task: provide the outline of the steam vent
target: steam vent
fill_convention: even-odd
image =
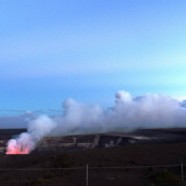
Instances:
[[[49,151],[53,152],[58,151],[63,151],[61,152],[70,151],[83,150],[97,148],[106,148],[119,146],[123,146],[131,144],[139,144],[156,143],[167,142],[172,143],[186,141],[186,129],[143,129],[137,130],[130,133],[114,133],[100,134],[78,135],[58,137],[45,137],[40,141],[38,142],[37,146],[33,152]],[[0,129],[0,153],[5,154],[3,153],[9,154],[26,154],[30,153],[24,147],[24,145],[20,146],[19,149],[15,149],[10,153],[6,153],[6,147],[8,140],[12,137],[16,137],[18,134],[26,132],[26,129]]]

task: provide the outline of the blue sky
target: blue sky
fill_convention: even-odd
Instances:
[[[157,93],[179,97],[186,97],[186,22],[186,1],[182,0],[25,0],[0,0],[0,109],[23,109],[27,110],[48,109],[61,109],[62,103],[66,98],[71,97],[77,100],[90,104],[98,103],[104,106],[113,104],[115,91],[123,89],[128,91],[135,95],[140,95],[148,93]]]

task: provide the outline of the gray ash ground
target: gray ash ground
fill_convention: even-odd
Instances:
[[[88,163],[89,167],[89,186],[119,186],[123,185],[128,186],[151,186],[172,185],[182,185],[181,180],[180,167],[166,168],[167,167],[157,168],[152,168],[149,166],[166,165],[173,165],[182,163],[186,166],[186,150],[185,129],[143,130],[142,129],[135,132],[126,134],[122,133],[115,133],[98,135],[80,136],[71,136],[61,139],[56,139],[58,143],[75,144],[75,148],[64,147],[56,149],[60,146],[59,144],[54,148],[50,148],[50,144],[57,143],[53,138],[48,139],[50,142],[45,150],[37,149],[28,155],[6,155],[2,153],[0,156],[0,163],[1,171],[0,178],[2,186],[10,185],[14,186],[19,185],[47,185],[45,186],[54,185],[72,186],[75,185],[85,185],[85,180],[86,174],[85,168]],[[143,169],[130,169],[126,168],[122,169],[115,169],[103,168],[106,167],[133,167],[144,166],[148,166]],[[83,144],[87,143],[91,144],[90,148],[78,147],[78,143]],[[60,170],[59,168],[73,168],[75,167],[81,168],[76,170]],[[21,132],[20,131],[12,131],[7,132],[8,136],[13,133]],[[127,143],[121,143],[121,139],[122,137]],[[92,146],[95,142],[95,138],[98,146]],[[149,142],[148,138],[153,139]],[[57,168],[53,170],[49,168]],[[97,167],[96,169],[92,167]]]

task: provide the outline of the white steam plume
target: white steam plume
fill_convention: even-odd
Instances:
[[[28,130],[27,134],[26,132],[19,135],[16,139],[12,139],[8,141],[6,154],[27,154],[34,150],[37,144],[40,140],[51,132],[56,126],[56,125],[55,121],[51,119],[47,116],[40,116],[40,117],[36,119],[29,123]]]
[[[182,127],[186,127],[186,109],[180,102],[175,99],[168,96],[164,96],[156,94],[148,94],[144,96],[137,97],[133,97],[129,92],[123,91],[118,91],[115,96],[115,105],[109,109],[105,110],[98,105],[92,106],[84,104],[77,102],[72,99],[68,99],[64,102],[63,107],[64,112],[63,112],[62,116],[57,116],[53,118],[49,118],[48,116],[41,116],[37,119],[33,121],[29,124],[28,131],[26,134],[22,134],[16,139],[10,140],[8,144],[7,152],[10,152],[9,149],[12,146],[16,147],[21,145],[24,147],[29,147],[29,152],[33,150],[38,142],[45,136],[50,135],[67,135],[76,134],[99,133],[107,132],[126,131],[135,129],[140,128],[159,128]]]
[[[64,115],[61,117],[57,117],[54,119],[58,124],[54,134],[63,135],[75,133],[85,133],[100,132],[119,131],[123,130],[123,131],[136,129],[139,128],[156,128],[179,127],[186,127],[186,109],[175,99],[168,96],[164,96],[156,94],[148,94],[144,96],[137,97],[133,97],[129,92],[123,91],[118,91],[115,96],[115,105],[109,109],[105,110],[98,106],[89,106],[75,101],[71,99],[66,100],[63,106],[64,108]]]

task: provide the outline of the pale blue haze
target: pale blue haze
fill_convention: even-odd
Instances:
[[[98,103],[104,106],[108,106],[114,104],[114,95],[117,90],[125,89],[135,95],[140,95],[148,93],[159,93],[181,98],[186,96],[186,0],[0,0],[0,109],[23,109],[27,110],[48,109],[61,109],[62,103],[66,98],[70,97],[83,102],[91,104]]]

